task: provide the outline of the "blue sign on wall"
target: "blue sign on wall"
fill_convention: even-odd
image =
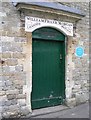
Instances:
[[[75,54],[77,55],[75,56],[82,57],[84,54],[84,49],[81,47],[77,47],[76,50]]]

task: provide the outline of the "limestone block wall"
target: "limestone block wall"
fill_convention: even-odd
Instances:
[[[74,3],[70,2],[72,3],[64,3],[65,5],[70,6],[74,8],[80,9],[84,14],[85,12],[85,17],[84,17],[79,21],[75,23],[75,28],[76,26],[75,30],[74,35],[71,46],[70,47],[71,51],[73,48],[73,51],[71,52],[73,65],[74,69],[72,71],[72,81],[74,81],[70,83],[71,91],[70,97],[75,99],[76,100],[76,104],[78,104],[85,101],[89,99],[89,3],[85,2],[78,2]],[[81,58],[76,57],[74,53],[75,53],[76,46],[77,47],[80,46],[84,48],[84,56]]]
[[[0,6],[0,26],[2,26],[2,28],[0,30],[0,69],[0,112],[2,117],[6,117],[7,118],[12,117],[16,117],[23,116],[29,114],[30,111],[27,104],[26,94],[25,90],[26,80],[27,79],[26,76],[27,76],[26,71],[27,71],[25,66],[26,64],[27,50],[28,45],[27,42],[28,42],[26,36],[25,32],[22,31],[22,28],[20,19],[20,15],[18,11],[14,7],[12,3],[3,3],[2,1],[2,6]]]

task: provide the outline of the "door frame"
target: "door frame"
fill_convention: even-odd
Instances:
[[[27,52],[26,57],[26,61],[29,61],[24,63],[26,64],[24,64],[24,65],[27,72],[26,79],[26,85],[23,86],[23,93],[26,93],[26,103],[28,108],[30,112],[32,112],[31,99],[32,85],[32,32],[26,32],[27,43],[26,54]],[[55,29],[62,33],[65,35],[65,96],[65,100],[66,98],[67,93],[68,95],[68,91],[66,91],[66,89],[70,90],[67,88],[66,87],[67,87],[66,83],[67,85],[66,80],[68,75],[67,74],[67,68],[68,70],[67,65],[67,61],[66,63],[67,59],[67,53],[66,52],[68,48],[67,49],[68,44],[67,40],[72,39],[72,36],[69,36],[69,38],[65,32],[65,34],[64,33],[62,30],[54,27],[52,27],[50,27]],[[51,26],[42,26],[45,27],[49,27]],[[40,26],[39,28],[41,28]]]

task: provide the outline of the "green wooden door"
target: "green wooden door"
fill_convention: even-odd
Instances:
[[[33,52],[32,57],[33,61],[32,76],[32,109],[45,107],[58,105],[63,103],[63,99],[65,98],[65,64],[65,46],[64,41],[48,40],[46,40],[34,38],[33,41]]]

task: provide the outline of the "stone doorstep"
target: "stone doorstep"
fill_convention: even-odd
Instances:
[[[49,107],[45,108],[37,109],[32,111],[31,117],[35,117],[36,116],[48,114],[57,112],[69,109],[70,108],[64,105],[60,105],[58,106]]]

